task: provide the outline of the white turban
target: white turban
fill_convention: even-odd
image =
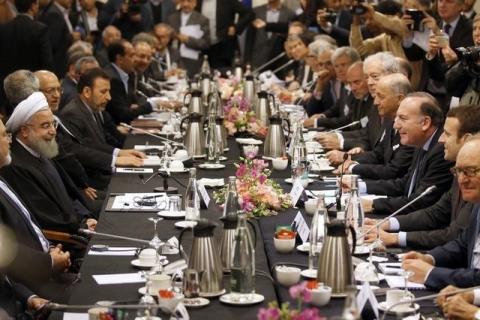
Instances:
[[[29,97],[18,104],[15,108],[12,114],[9,119],[6,123],[6,127],[7,131],[14,133],[18,131],[22,125],[26,123],[33,115],[40,111],[47,110],[49,109],[48,103],[43,93],[39,92],[33,92]]]

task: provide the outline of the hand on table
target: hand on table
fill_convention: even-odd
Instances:
[[[54,271],[59,272],[66,272],[70,266],[71,264],[70,258],[70,254],[68,251],[64,252],[62,250],[62,246],[63,245],[59,244],[55,247],[50,248],[49,255],[51,256],[52,260],[52,267]]]
[[[442,308],[444,315],[449,319],[475,319],[476,312],[480,310],[478,307],[464,300],[462,296],[456,295],[452,297],[448,297],[444,303],[443,302]]]

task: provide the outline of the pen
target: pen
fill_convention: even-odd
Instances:
[[[142,200],[154,199],[160,197],[164,197],[164,195],[156,195],[152,196],[146,196],[142,197]]]
[[[398,269],[402,269],[402,267],[398,265],[386,265],[387,268]]]

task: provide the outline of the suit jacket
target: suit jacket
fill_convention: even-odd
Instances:
[[[147,102],[137,98],[134,86],[134,80],[131,74],[128,85],[128,92],[125,91],[125,87],[116,69],[110,64],[104,68],[105,72],[109,75],[110,79],[111,88],[110,92],[112,97],[106,107],[106,109],[117,125],[121,122],[129,123],[138,116],[144,114],[152,113],[152,106]],[[139,104],[138,108],[134,109],[129,108],[133,104]]]
[[[55,180],[48,172],[45,166],[40,159],[35,157],[28,151],[15,139],[11,145],[12,163],[0,170],[1,174],[8,183],[24,200],[28,207],[33,213],[42,228],[61,231],[71,233],[77,233],[79,228],[83,226],[82,221],[89,217],[86,203],[83,197],[67,174],[60,165],[51,160],[48,160],[59,175],[60,181]],[[83,210],[79,210],[79,206],[83,206]],[[63,185],[55,185],[61,183]]]
[[[341,132],[344,140],[343,150],[349,150],[355,147],[362,147],[364,151],[372,150],[377,143],[380,139],[382,134],[381,125],[381,119],[379,115],[376,107],[370,107],[367,115],[368,121],[367,125],[361,129],[349,131]],[[372,105],[374,100],[370,97],[365,103],[364,108],[368,108],[368,104]]]
[[[334,129],[348,124],[354,121],[358,121],[367,116],[372,106],[372,99],[369,95],[366,100],[359,100],[354,97],[352,93],[347,95],[344,88],[340,97],[334,106],[327,110],[323,113],[327,118],[317,118],[317,127],[322,127],[330,129]],[[362,125],[355,125],[355,126],[344,129],[348,131],[362,128]]]
[[[69,76],[67,76],[62,80],[61,85],[61,87],[63,91],[61,97],[59,107],[59,109],[61,109],[66,105],[74,98],[78,96],[77,87],[77,83],[72,80]]]
[[[169,15],[176,11],[176,5],[174,0],[163,0],[156,6],[151,2],[147,2],[150,6],[150,10],[152,11],[154,25],[163,22],[165,23]],[[160,7],[161,12],[161,16],[160,17],[156,17],[155,13],[155,9],[156,7]]]
[[[397,217],[401,231],[406,231],[406,236],[407,246],[412,248],[431,249],[444,244],[457,238],[465,229],[468,225],[473,204],[463,201],[457,180],[454,178],[451,189],[443,194],[439,200],[432,206],[404,215]]]
[[[410,167],[407,174],[400,178],[387,180],[366,180],[367,190],[369,194],[387,195],[388,198],[377,199],[373,201],[373,212],[377,214],[384,214],[391,213],[404,205],[411,200],[419,195],[428,187],[435,185],[437,188],[429,194],[412,204],[402,212],[403,214],[427,207],[435,203],[440,197],[445,192],[450,188],[452,180],[452,176],[449,170],[453,163],[444,159],[444,149],[443,144],[438,143],[438,139],[443,131],[439,128],[435,133],[417,172],[412,193],[408,196],[409,187],[415,171],[416,165],[419,160],[420,153],[420,149],[416,150]]]
[[[329,81],[320,97],[316,97],[315,94],[310,98],[304,107],[306,112],[309,117],[315,114],[322,113],[329,109],[330,107],[334,106],[338,98],[336,95],[334,87],[332,81]],[[341,94],[345,90],[343,86],[341,88]]]
[[[184,45],[188,47],[195,50],[203,51],[208,49],[210,44],[210,30],[209,23],[208,19],[199,12],[193,11],[190,16],[185,25],[199,25],[203,33],[202,37],[197,39],[190,36],[188,40]],[[193,59],[187,58],[180,56],[180,62],[183,67],[187,70],[189,77],[192,77],[199,72],[203,61],[200,57],[200,55],[198,59]],[[169,16],[167,19],[167,23],[178,33],[180,33],[181,23],[181,12],[177,11]]]
[[[383,135],[381,140],[377,143],[372,151],[363,152],[358,156],[353,159],[360,164],[353,166],[352,173],[360,175],[364,179],[390,179],[400,177],[407,173],[411,163],[414,151],[414,147],[405,146],[400,144],[400,137],[397,131],[396,134],[393,125],[393,121],[385,119],[382,128]]]
[[[267,23],[266,28],[257,29],[252,26],[247,27],[247,33],[246,48],[248,49],[246,60],[250,62],[253,68],[257,68],[284,51],[283,45],[288,31],[288,23],[295,17],[295,13],[286,7],[282,5],[279,11],[279,18],[277,23]],[[266,4],[253,9],[256,18],[266,21],[267,11],[267,6]],[[281,65],[277,63],[273,63],[270,67],[272,71]],[[271,33],[270,37],[267,35]]]
[[[65,21],[62,13],[52,0],[42,12],[38,18],[39,21],[44,23],[47,25],[51,44],[52,44],[52,52],[54,64],[53,69],[57,76],[62,79],[65,74],[67,63],[67,51],[72,42],[72,37]]]
[[[436,289],[441,289],[451,284],[460,287],[468,287],[477,285],[480,281],[480,269],[470,268],[475,244],[478,233],[478,214],[479,206],[475,204],[471,212],[468,225],[464,231],[454,240],[448,242],[442,246],[437,247],[427,252],[435,258],[435,266],[430,273],[425,284],[430,287]]]

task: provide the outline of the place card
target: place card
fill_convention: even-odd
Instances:
[[[101,285],[116,284],[137,283],[141,283],[145,282],[145,280],[141,275],[141,274],[137,272],[138,273],[129,273],[115,274],[93,275],[92,276],[97,283],[97,284]]]
[[[292,205],[295,206],[296,206],[297,203],[304,190],[304,188],[301,183],[300,180],[301,179],[295,179],[293,185],[293,186],[290,192],[290,196],[292,200]]]
[[[377,298],[376,297],[368,281],[364,281],[362,285],[360,290],[357,295],[357,305],[359,309],[360,313],[361,313],[365,306],[367,301],[369,301],[377,319],[379,318],[378,307],[379,307]]]
[[[303,243],[308,242],[310,230],[309,227],[300,211],[298,211],[298,212],[293,222],[292,221],[292,226],[295,226],[297,232],[299,236]]]
[[[208,193],[204,185],[202,184],[197,184],[199,191],[204,202],[207,208],[210,202],[210,198]]]

